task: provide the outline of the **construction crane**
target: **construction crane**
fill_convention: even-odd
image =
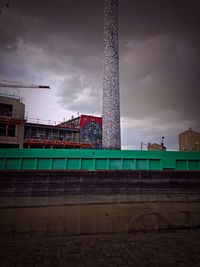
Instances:
[[[14,82],[4,80],[0,80],[0,88],[14,88],[12,89],[20,88],[18,89],[23,88],[28,88],[43,89],[50,89],[50,86],[44,85],[27,84],[24,83]]]

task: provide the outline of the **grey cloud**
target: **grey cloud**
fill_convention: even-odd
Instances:
[[[63,80],[65,81],[62,81],[59,87],[60,89],[58,93],[59,99],[59,103],[63,105],[66,109],[68,109],[79,112],[88,113],[97,112],[99,113],[101,109],[100,108],[100,104],[101,102],[97,100],[100,96],[99,91],[92,87],[90,85],[84,78],[85,77],[77,76],[73,76],[73,75]]]
[[[182,120],[194,119],[198,120],[199,118],[200,111],[198,103],[200,96],[200,92],[197,88],[197,84],[194,82],[197,77],[196,68],[198,64],[198,58],[193,62],[193,54],[192,47],[185,47],[186,52],[180,52],[180,48],[182,44],[177,43],[177,41],[165,36],[158,37],[139,43],[130,43],[122,59],[121,67],[122,101],[124,104],[122,108],[124,115],[128,115],[132,117],[139,118],[147,116],[152,117],[157,117],[162,116],[166,120],[174,120],[176,117]],[[174,112],[177,116],[169,118],[165,115],[167,110]]]

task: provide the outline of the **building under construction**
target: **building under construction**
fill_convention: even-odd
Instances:
[[[15,148],[85,148],[102,148],[102,118],[88,115],[82,115],[57,125],[51,125],[29,122],[24,119],[25,115],[25,106],[20,98],[5,96],[0,96],[0,147]]]
[[[8,147],[17,148],[23,148],[24,134],[24,129],[25,121],[24,117],[25,111],[25,106],[20,98],[12,96],[13,97],[1,96],[0,97],[0,147],[5,147],[10,148]]]

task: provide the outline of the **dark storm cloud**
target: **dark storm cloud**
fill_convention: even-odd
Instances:
[[[199,44],[200,46],[199,17],[200,5],[198,1],[140,1],[140,3],[130,5],[130,1],[126,0],[121,2],[121,22],[120,26],[121,48],[121,86],[122,108],[122,114],[136,119],[140,119],[145,124],[153,118],[158,118],[156,125],[169,124],[173,128],[179,129],[190,126],[200,130],[200,108],[199,106],[200,92],[198,84],[199,70]],[[168,132],[170,136],[170,126],[169,125]]]
[[[179,112],[182,117],[198,119],[200,110],[198,103],[200,96],[200,92],[198,88],[198,59],[193,58],[196,54],[192,54],[192,48],[183,43],[179,43],[168,37],[164,36],[160,36],[144,42],[132,42],[126,50],[126,53],[122,59],[122,66],[128,66],[128,70],[124,72],[122,67],[122,98],[125,102],[127,93],[131,96],[132,106],[128,105],[124,106],[125,115],[134,111],[135,117],[144,117],[145,115],[158,116],[158,112],[162,113],[170,110]],[[140,109],[140,113],[136,111]]]
[[[139,39],[142,40],[147,39],[160,34],[160,33],[173,35],[176,39],[177,37],[185,39],[185,37],[198,38],[197,36],[199,31],[199,17],[200,5],[198,0],[171,0],[167,1],[155,0],[148,1],[144,0],[136,1],[124,0],[120,2],[120,6],[121,10],[120,14],[121,24],[121,29],[123,29],[123,33],[122,35],[128,39],[130,38],[130,34],[132,31],[132,37],[137,40]]]
[[[48,34],[56,37],[60,35],[66,39],[73,40],[74,43],[80,41],[84,43],[89,38],[88,42],[92,42],[93,46],[98,44],[101,45],[102,33],[101,25],[102,23],[102,1],[94,0],[79,1],[73,0],[63,1],[65,0],[51,1],[44,0],[42,1],[28,1],[18,0],[17,2],[13,1],[11,7],[14,11],[14,15],[18,16],[18,22],[16,26],[20,32],[17,33],[24,37],[22,38],[28,39],[34,42],[45,43],[49,43]],[[57,38],[58,43],[61,42]]]
[[[199,101],[200,97],[199,82],[199,51],[200,41],[199,20],[200,6],[199,1],[195,0],[155,1],[156,0],[147,1],[119,0],[120,67],[121,101],[121,111],[123,118],[123,127],[122,134],[124,145],[130,147],[139,142],[139,138],[145,138],[149,140],[158,139],[164,134],[168,136],[169,144],[172,148],[177,141],[177,133],[190,126],[200,131],[200,123],[199,119],[200,109]],[[67,110],[72,110],[87,113],[96,112],[101,115],[101,108],[103,36],[103,0],[77,0],[39,1],[32,1],[18,0],[10,2],[10,9],[5,9],[0,16],[0,76],[5,79],[27,81],[50,81],[54,86],[55,101]]]

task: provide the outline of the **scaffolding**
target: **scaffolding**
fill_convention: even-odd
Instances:
[[[43,139],[45,140],[33,139],[25,139],[24,142],[24,147],[27,148],[39,147],[46,148],[91,148],[93,145],[90,143],[83,142],[67,141],[55,140],[51,140]]]

